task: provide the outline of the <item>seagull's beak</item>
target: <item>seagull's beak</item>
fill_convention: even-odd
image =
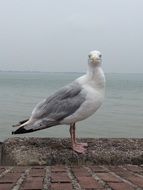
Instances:
[[[89,62],[93,63],[95,65],[101,63],[102,59],[99,57],[95,56],[91,56],[89,59]]]

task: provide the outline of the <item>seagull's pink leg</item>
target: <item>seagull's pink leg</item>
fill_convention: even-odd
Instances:
[[[84,148],[85,144],[84,145],[76,142],[75,129],[75,124],[76,123],[70,125],[70,133],[71,137],[72,149],[77,152],[80,153],[85,153],[86,149]]]
[[[75,125],[74,123],[73,131],[74,143],[75,141],[76,145],[81,145],[79,146],[87,147],[89,145],[86,143],[81,143],[77,142],[76,138]]]

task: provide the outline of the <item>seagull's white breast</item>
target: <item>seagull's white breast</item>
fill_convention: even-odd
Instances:
[[[97,84],[97,87],[96,84],[92,83],[92,81],[88,81],[86,75],[84,75],[76,80],[82,87],[82,92],[80,93],[83,93],[85,97],[85,100],[75,113],[63,119],[61,123],[64,124],[68,124],[75,123],[75,122],[83,120],[90,116],[94,113],[96,112],[96,111],[101,105],[103,101],[104,97],[104,86],[100,88]]]

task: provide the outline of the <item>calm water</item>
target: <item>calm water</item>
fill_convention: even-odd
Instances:
[[[105,100],[103,105],[96,114],[86,120],[81,122],[77,124],[77,128],[78,136],[83,137],[143,137],[143,74],[106,74],[106,78],[107,82],[106,87],[106,95]],[[0,72],[0,142],[6,138],[11,136],[11,131],[14,129],[10,126],[18,121],[27,118],[30,114],[36,103],[49,95],[54,92],[59,88],[65,85],[73,80],[77,77],[81,75],[80,73],[30,73],[8,72]],[[51,137],[69,137],[69,130],[68,126],[58,126],[29,134],[21,135],[22,136],[28,136]]]

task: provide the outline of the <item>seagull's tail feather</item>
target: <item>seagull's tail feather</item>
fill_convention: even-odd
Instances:
[[[12,134],[20,134],[33,132],[39,130],[40,130],[51,127],[57,125],[61,124],[58,122],[60,121],[57,121],[49,119],[43,119],[33,122],[28,122],[30,123],[26,122],[26,123],[21,125],[17,130],[12,132]]]

